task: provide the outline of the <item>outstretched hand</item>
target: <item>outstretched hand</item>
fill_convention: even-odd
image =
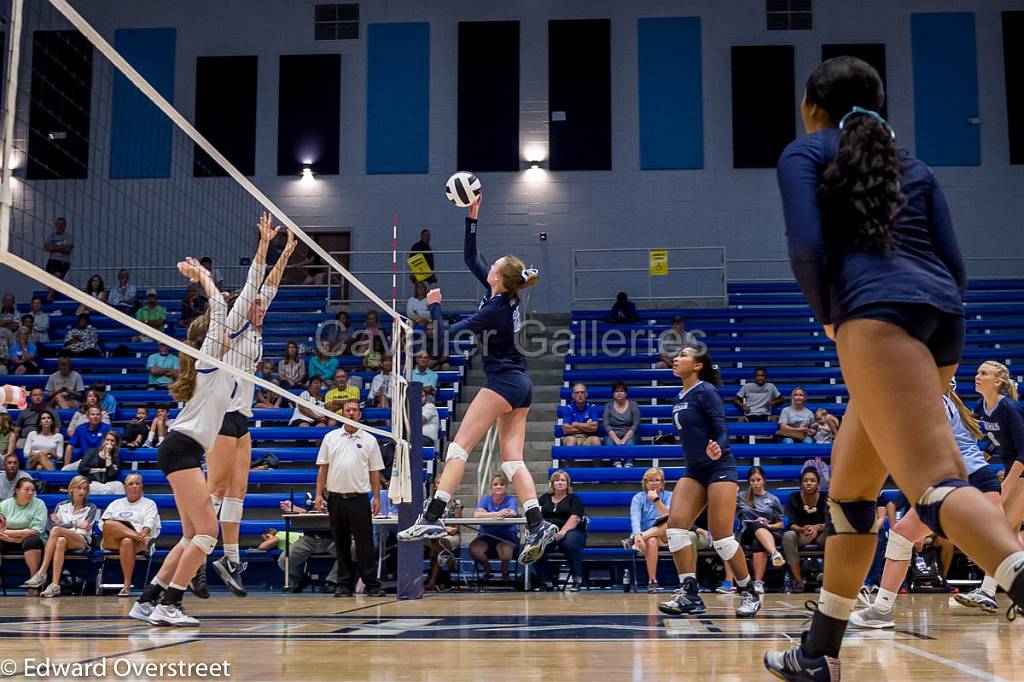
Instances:
[[[442,296],[440,288],[435,288],[428,291],[426,298],[427,304],[429,305],[436,304],[434,303],[440,304],[442,300]]]
[[[258,225],[261,240],[268,243],[273,240],[281,229],[280,225],[275,228],[272,225],[272,220],[271,216],[268,212],[264,212],[259,219]]]
[[[473,220],[476,220],[478,217],[480,206],[482,202],[482,190],[478,195],[476,199],[470,206],[468,212],[468,217]]]
[[[289,257],[294,251],[297,245],[297,240],[294,234],[290,230],[287,233],[287,241],[283,253],[285,257]]]
[[[186,257],[186,259],[177,264],[177,268],[181,274],[187,278],[192,282],[198,282],[203,278],[204,274],[208,276],[209,272],[193,257]]]

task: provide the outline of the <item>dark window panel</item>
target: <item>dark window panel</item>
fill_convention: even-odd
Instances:
[[[196,66],[196,101],[195,124],[200,133],[244,175],[255,175],[255,160],[258,60],[256,56],[197,57]],[[193,173],[195,177],[215,177],[227,175],[226,171],[196,145],[194,154]]]
[[[611,91],[610,68],[610,19],[591,20],[553,20],[549,22],[549,116],[550,170],[611,170]]]
[[[783,149],[796,135],[796,103],[794,73],[794,46],[732,46],[732,112],[734,168],[774,168]]]
[[[341,56],[337,54],[314,54],[310,55],[284,55],[280,57],[279,80],[278,151],[278,175],[299,175],[304,166],[309,165],[316,174],[338,174],[340,165],[339,153],[340,139],[340,80]]]
[[[519,135],[519,39],[519,22],[459,22],[458,119],[458,168],[474,172],[503,171],[518,171],[520,166]]]

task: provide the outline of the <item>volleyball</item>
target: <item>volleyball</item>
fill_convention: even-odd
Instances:
[[[481,183],[478,177],[469,172],[459,171],[452,175],[447,181],[445,187],[446,198],[460,208],[465,208],[470,206],[479,196],[481,189]]]

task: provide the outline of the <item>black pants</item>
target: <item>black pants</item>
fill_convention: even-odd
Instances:
[[[351,545],[354,539],[360,575],[367,589],[379,587],[380,583],[376,576],[376,567],[377,561],[372,532],[372,513],[368,494],[359,494],[353,497],[343,497],[338,494],[330,493],[327,500],[329,520],[337,554],[338,578],[338,585],[354,590],[356,577],[351,554]]]

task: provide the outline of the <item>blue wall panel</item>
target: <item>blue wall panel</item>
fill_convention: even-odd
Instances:
[[[979,115],[978,81],[974,13],[912,13],[912,52],[914,84],[916,155],[928,164],[938,166],[963,165],[981,165],[980,128],[968,120]]]
[[[377,23],[368,25],[367,131],[366,169],[368,174],[399,173],[428,173],[429,129],[429,23]]]
[[[701,21],[699,17],[674,17],[670,18],[642,18],[638,20],[640,168],[644,170],[663,169],[699,169],[704,167],[701,56]]]
[[[171,165],[172,125],[169,119],[137,88],[115,69],[112,95],[113,105],[111,127],[110,178],[146,178],[169,177]],[[137,71],[163,96],[173,104],[174,100],[174,88],[176,28],[146,28],[142,29],[119,29],[115,31],[114,46]]]

